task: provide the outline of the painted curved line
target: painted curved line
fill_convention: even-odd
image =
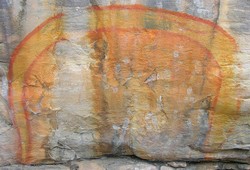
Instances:
[[[232,43],[236,44],[236,42],[234,38],[221,27],[219,26],[215,23],[211,21],[207,20],[197,17],[184,13],[179,12],[171,11],[164,9],[152,8],[137,4],[138,5],[120,5],[102,6],[97,6],[89,7],[90,10],[102,11],[107,10],[135,10],[148,11],[156,13],[170,14],[171,15],[188,19],[202,23],[207,25],[216,29],[222,33],[229,38]],[[178,20],[177,22],[179,23]]]
[[[188,21],[196,21],[189,25],[190,29],[188,30],[193,32],[181,32],[177,30],[171,29],[169,31],[180,33],[187,36],[193,40],[196,40],[208,49],[214,56],[221,69],[221,75],[222,81],[220,87],[220,91],[219,95],[212,104],[214,107],[215,112],[209,117],[210,126],[210,130],[207,136],[207,140],[204,145],[204,149],[207,150],[206,146],[217,148],[217,146],[212,146],[211,144],[219,143],[223,142],[223,129],[227,127],[228,123],[230,124],[228,116],[229,115],[235,118],[239,117],[237,116],[240,106],[240,102],[235,98],[236,92],[226,87],[236,87],[236,84],[230,78],[236,73],[227,69],[225,65],[233,64],[237,62],[236,58],[234,56],[237,51],[238,47],[234,38],[221,27],[214,23],[210,21],[193,16],[183,13],[170,11],[163,9],[159,9],[146,7],[142,5],[113,5],[111,6],[106,6],[100,7],[98,6],[90,7],[89,10],[94,10],[93,19],[97,18],[97,23],[100,20],[99,26],[94,24],[93,30],[90,30],[95,32],[95,26],[97,29],[104,29],[111,26],[115,29],[119,26],[119,22],[103,22],[103,15],[109,16],[110,15],[119,19],[116,15],[112,15],[113,13],[126,10],[131,11],[143,11],[161,14],[168,14],[165,19],[167,21],[172,20],[174,24],[179,23],[174,27],[178,28],[179,24],[182,24],[177,19],[185,19],[183,24],[188,24]],[[132,28],[136,30],[136,24],[141,23],[138,27],[145,30],[151,28],[144,28],[143,23],[139,22],[139,15],[146,15],[143,13],[138,13],[138,21],[135,24],[131,22],[133,26],[129,27],[130,21],[122,18],[123,22],[121,27],[126,29],[128,27]],[[202,30],[208,28],[208,31],[214,30],[215,37],[213,45],[208,43],[204,42],[211,36],[209,32],[203,35],[200,32],[199,26],[196,31],[196,24],[200,24]],[[227,90],[231,96],[235,96],[231,99],[226,101],[227,104],[232,105],[231,110],[227,110],[228,114],[223,111],[225,106],[224,101],[226,98],[226,94]],[[157,23],[155,27],[158,30],[164,30]],[[163,17],[165,16],[157,15],[150,19],[157,19],[157,17],[165,18]],[[218,115],[222,116],[222,120],[217,118],[213,117]],[[218,124],[224,123],[225,124],[222,126]],[[98,11],[103,11],[103,13],[98,13]],[[172,19],[170,16],[177,17]],[[203,38],[199,38],[199,33],[202,37]],[[225,45],[220,45],[221,43],[225,43]],[[137,13],[132,13],[135,15]],[[132,18],[136,20],[137,18]],[[159,29],[156,27],[160,27]],[[229,128],[233,128],[232,126]]]
[[[29,39],[33,36],[38,32],[42,30],[46,25],[57,19],[59,19],[65,15],[61,13],[58,14],[54,16],[49,18],[42,23],[38,26],[23,39],[18,45],[15,49],[12,55],[11,56],[9,69],[8,76],[10,80],[13,74],[13,63],[18,55],[18,54],[21,49]]]
[[[176,37],[183,38],[193,43],[198,47],[204,50],[207,55],[208,59],[209,58],[216,63],[215,67],[216,67],[220,68],[218,77],[219,77],[219,83],[217,87],[214,89],[216,89],[216,93],[211,104],[210,110],[210,112],[211,110],[209,123],[212,129],[213,123],[213,119],[215,112],[215,108],[219,97],[220,91],[222,84],[222,80],[224,76],[221,71],[219,63],[217,61],[211,52],[203,45],[200,42],[193,39],[187,36],[178,33],[170,32],[172,31],[153,29],[147,29],[145,30],[149,30],[166,33],[169,35]],[[146,29],[136,28],[128,28],[110,27],[103,27],[105,28],[101,28],[94,30],[90,30],[89,32],[89,36],[93,36],[91,34],[96,35],[94,34],[109,32],[122,31],[127,32],[131,32],[142,31]]]
[[[15,49],[11,57],[9,66],[8,79],[9,83],[8,96],[9,105],[12,111],[13,116],[12,114],[11,116],[13,119],[13,123],[17,130],[18,134],[18,141],[19,149],[17,153],[17,157],[21,163],[26,163],[30,160],[31,136],[27,134],[31,134],[31,129],[29,121],[29,115],[25,110],[26,107],[24,101],[22,101],[23,97],[24,97],[22,93],[19,100],[21,101],[19,104],[23,106],[23,111],[24,119],[26,120],[16,120],[15,113],[16,113],[16,109],[14,105],[13,90],[13,81],[15,81],[16,80],[12,78],[15,74],[14,69],[14,64],[16,60],[19,56],[19,54],[21,50],[31,38],[35,36],[37,33],[43,29],[49,24],[61,18],[62,18],[63,14],[61,13],[49,18],[42,23],[26,36]],[[20,122],[24,121],[26,125],[25,124],[26,129],[21,129],[24,130],[27,136],[24,136],[21,131],[20,126],[19,128],[18,122]],[[39,57],[41,55],[46,52],[49,48],[47,47],[39,54],[35,58]],[[27,141],[27,142],[23,144],[23,140]],[[20,86],[24,86],[21,83]],[[36,45],[35,43],[34,46]],[[16,73],[19,74],[21,73]]]
[[[27,70],[24,75],[24,85],[22,89],[22,99],[21,99],[25,117],[27,121],[26,120],[26,124],[28,131],[27,135],[26,133],[26,138],[28,139],[27,148],[30,149],[26,152],[28,152],[27,159],[26,158],[25,162],[29,162],[30,155],[30,151],[31,151],[33,146],[32,145],[32,129],[31,129],[29,111],[28,113],[26,102],[27,102],[26,99],[25,86],[27,83],[28,76],[30,75],[30,72],[29,72],[37,61],[43,57],[55,44],[56,43],[52,43],[52,44],[45,48],[35,59],[32,63]]]
[[[20,150],[18,156],[21,161],[25,163],[29,162],[30,152],[32,148],[31,144],[32,142],[31,135],[31,131],[29,121],[29,114],[27,111],[25,104],[25,93],[24,86],[20,85],[22,89],[22,96],[20,96],[21,104],[23,108],[24,120],[25,118],[27,133],[26,131],[26,136],[21,135],[21,131],[17,125],[17,121],[14,115],[16,110],[15,108],[13,94],[13,86],[12,82],[14,81],[13,77],[15,73],[13,68],[20,51],[25,44],[37,33],[49,24],[55,20],[60,19],[64,14],[59,14],[48,19],[41,24],[25,37],[21,43],[17,46],[12,55],[10,61],[8,77],[9,81],[9,104],[14,114],[10,116],[13,117],[13,122],[17,129],[18,133]],[[116,6],[98,7],[92,7],[88,9],[93,10],[134,10],[151,11],[157,13],[164,13],[196,21],[207,25],[214,28],[219,31],[229,39],[229,41],[235,44],[235,40],[223,29],[214,23],[212,22],[186,14],[177,12],[168,11],[164,9],[159,9],[147,8],[143,6],[139,5],[128,6],[120,5],[114,5]],[[57,41],[56,41],[44,48],[41,53],[36,56],[32,61],[25,73],[24,72],[24,77],[22,81],[25,83],[29,74],[27,70],[30,70],[39,59],[54,46]],[[103,28],[95,30],[91,30],[90,33],[104,30],[113,29],[120,29],[115,27],[116,28]],[[27,145],[25,148],[22,144],[22,138],[27,138]],[[211,52],[205,47],[197,41],[197,45],[199,45],[203,47],[213,56]],[[215,106],[218,100],[218,97],[215,97],[213,105]],[[171,33],[177,36],[178,37],[178,33]],[[191,41],[196,41],[189,37],[188,37]],[[224,76],[220,71],[220,77]],[[27,155],[23,154],[27,151]],[[135,31],[139,29],[134,28]],[[186,36],[181,34],[179,36]],[[166,31],[165,29],[161,31]],[[219,66],[218,62],[215,60]],[[218,89],[219,94],[220,89]],[[155,30],[159,31],[158,29]],[[147,29],[150,30],[152,29]],[[221,83],[220,86],[221,88]]]

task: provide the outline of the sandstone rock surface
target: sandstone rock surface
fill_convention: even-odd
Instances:
[[[92,159],[77,161],[68,162],[66,165],[36,165],[31,166],[27,165],[16,165],[6,166],[0,167],[3,170],[230,170],[250,170],[250,164],[231,163],[215,162],[214,163],[210,162],[202,163],[186,163],[186,167],[174,167],[167,165],[174,162],[163,163],[157,162],[149,162],[144,160],[140,160],[136,158],[123,157],[119,157],[112,158],[108,157],[103,157],[99,159]],[[179,162],[175,162],[176,165]],[[181,162],[182,165],[185,162]]]
[[[121,164],[119,168],[159,169],[186,168],[185,163],[176,165],[175,161],[228,161],[250,163],[250,66],[250,46],[248,40],[250,36],[250,22],[249,18],[250,4],[248,0],[130,0],[54,0],[50,1],[40,0],[29,1],[21,0],[0,0],[0,48],[1,52],[0,61],[1,88],[0,105],[0,164],[18,163],[29,164],[59,163],[88,158],[95,158],[107,155],[130,155],[152,161],[172,161],[174,162],[162,166],[151,164]],[[102,169],[106,167],[86,160],[83,164],[79,162],[75,165],[84,168]],[[217,167],[216,163],[211,163],[203,166]]]

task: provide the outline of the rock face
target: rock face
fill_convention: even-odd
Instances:
[[[133,155],[143,159],[154,161],[212,161],[219,160],[250,163],[250,105],[249,101],[250,86],[249,67],[250,55],[248,41],[250,24],[247,15],[250,5],[248,0],[209,0],[193,0],[189,1],[175,0],[87,0],[17,1],[1,0],[1,34],[0,38],[1,62],[0,139],[2,144],[0,148],[0,164],[14,163],[35,164],[72,161],[78,159],[100,157],[104,155]],[[171,163],[160,169],[175,168],[181,164]]]
[[[204,163],[195,163],[175,162],[162,163],[156,162],[149,162],[141,160],[128,158],[129,157],[110,158],[105,157],[98,159],[92,159],[77,161],[73,161],[65,165],[38,165],[34,166],[22,165],[14,165],[1,167],[1,170],[215,170],[213,169],[220,170],[250,170],[250,164],[230,163],[221,163],[223,162],[218,163],[214,162],[214,163],[210,162]]]

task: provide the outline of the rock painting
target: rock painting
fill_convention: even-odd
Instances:
[[[89,17],[87,34],[82,39],[82,44],[86,44],[92,49],[88,56],[92,61],[85,71],[91,74],[91,92],[93,105],[91,113],[95,119],[97,126],[95,130],[95,139],[98,143],[92,149],[97,155],[104,154],[133,154],[146,159],[154,156],[152,149],[154,145],[152,138],[159,136],[174,139],[158,145],[169,149],[169,155],[176,144],[186,143],[194,149],[204,152],[204,158],[210,159],[209,152],[219,149],[234,125],[234,120],[238,118],[238,111],[240,104],[236,97],[236,84],[234,80],[236,73],[227,66],[232,65],[237,62],[234,56],[237,49],[234,39],[225,31],[215,23],[186,14],[160,9],[150,8],[140,5],[114,5],[101,7],[92,7],[87,9]],[[61,41],[69,41],[67,33],[63,27],[63,14],[58,14],[45,21],[29,34],[16,48],[12,55],[9,70],[9,104],[12,111],[12,118],[19,135],[18,141],[19,145],[18,158],[20,162],[27,163],[48,159],[49,155],[46,148],[49,136],[56,127],[57,122],[49,121],[56,113],[50,101],[55,96],[51,90],[56,83],[57,73],[61,71],[57,68],[55,53],[56,44]],[[61,103],[65,105],[70,103]]]

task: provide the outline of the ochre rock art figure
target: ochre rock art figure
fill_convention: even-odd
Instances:
[[[101,7],[92,7],[88,9],[88,29],[79,46],[85,46],[89,49],[85,59],[90,61],[89,66],[83,69],[84,74],[89,73],[89,82],[82,85],[90,97],[91,109],[85,111],[92,116],[93,134],[93,143],[87,146],[91,148],[93,157],[108,154],[136,155],[142,158],[160,160],[178,158],[178,154],[174,151],[176,146],[186,147],[202,152],[204,159],[214,158],[209,152],[219,150],[225,139],[230,133],[237,118],[240,105],[236,97],[236,84],[234,80],[235,72],[226,66],[237,63],[234,56],[237,49],[234,39],[225,31],[215,23],[186,14],[159,9],[148,8],[141,5],[114,5]],[[33,163],[52,158],[48,142],[53,139],[53,134],[59,123],[55,116],[60,113],[60,109],[55,106],[55,99],[60,101],[62,105],[72,105],[62,98],[69,98],[72,103],[77,102],[85,106],[86,102],[72,97],[70,92],[66,97],[55,92],[60,82],[58,78],[62,68],[58,64],[59,58],[56,52],[58,45],[65,43],[70,43],[70,34],[64,30],[63,14],[58,14],[45,21],[30,33],[17,47],[12,55],[9,70],[9,102],[14,123],[18,132],[18,161],[25,163]],[[72,69],[70,73],[74,77],[77,71]],[[84,111],[76,114],[85,115]],[[82,77],[76,76],[76,80]],[[157,148],[154,146],[157,140]]]

